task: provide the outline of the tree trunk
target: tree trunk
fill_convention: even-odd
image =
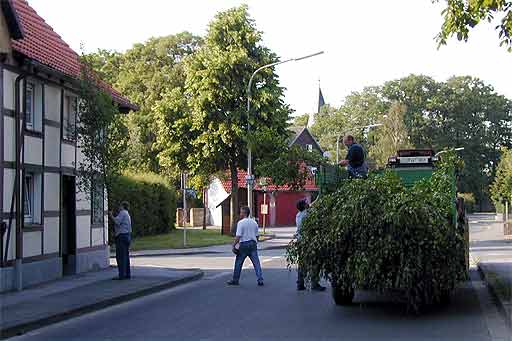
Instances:
[[[238,170],[235,164],[233,162],[230,166],[231,180],[231,191],[230,210],[231,232],[233,236],[236,232],[236,228],[238,220],[239,214],[238,181]]]

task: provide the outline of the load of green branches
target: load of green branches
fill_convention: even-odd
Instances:
[[[318,275],[330,281],[334,289],[349,291],[357,289],[369,289],[381,292],[398,289],[404,292],[408,310],[418,312],[423,307],[440,302],[455,288],[458,282],[466,278],[464,228],[456,222],[454,183],[453,171],[443,168],[434,172],[433,177],[420,181],[410,188],[405,187],[396,173],[389,171],[379,174],[375,174],[364,180],[344,180],[336,192],[319,198],[303,223],[300,238],[289,245],[287,257],[289,266],[296,263],[305,272],[307,280]]]

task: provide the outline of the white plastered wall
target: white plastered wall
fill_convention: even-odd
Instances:
[[[86,216],[77,216],[77,222],[76,226],[77,230],[76,232],[77,238],[77,248],[83,248],[90,247],[91,245],[91,225],[90,221],[91,219],[89,215],[84,215]]]
[[[45,118],[56,122],[60,122],[61,112],[61,89],[50,85],[45,85]],[[59,131],[59,143],[60,141],[60,129]]]
[[[45,166],[56,167],[60,167],[60,159],[59,150],[58,146],[60,145],[60,129],[56,127],[46,125],[45,130]]]
[[[44,241],[43,239],[44,247],[44,254],[56,253],[59,252],[59,217],[46,217],[44,221]]]
[[[37,232],[24,232],[23,235],[23,257],[29,257],[34,256],[41,255],[41,251],[42,235],[40,231],[35,231]]]
[[[74,168],[75,166],[75,149],[74,145],[63,143],[62,145],[61,143],[62,154],[61,165],[64,167],[69,167]]]
[[[42,165],[42,153],[43,143],[42,139],[30,136],[25,136],[24,151],[24,160],[26,164]]]
[[[208,207],[210,219],[210,224],[217,226],[222,226],[222,207],[217,207],[222,201],[226,199],[229,195],[225,190],[221,182],[217,177],[211,183],[208,189]]]

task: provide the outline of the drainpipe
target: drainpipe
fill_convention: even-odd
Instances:
[[[4,209],[3,195],[4,191],[4,169],[3,165],[4,161],[4,137],[5,133],[4,126],[4,96],[3,81],[4,71],[3,64],[0,64],[0,130],[2,133],[2,138],[0,138],[0,194],[0,210],[1,214],[0,223],[0,267],[4,267],[4,259],[3,255],[4,245],[4,234],[6,226],[4,222],[4,215],[3,217]],[[1,62],[4,62],[3,57]]]
[[[23,130],[20,123],[21,118],[20,105],[20,82],[27,77],[25,73],[21,73],[15,80],[15,173],[16,171],[15,177],[8,227],[5,252],[5,260],[7,260],[9,248],[14,208],[16,211],[16,251],[15,268],[14,285],[15,289],[19,291],[23,289],[22,280],[22,260],[23,256],[22,249],[22,229],[24,216],[22,210],[23,206],[20,201],[21,196],[20,195],[21,186],[20,175],[22,168],[22,162],[21,158],[24,142],[24,123],[23,125]],[[25,110],[25,100],[26,92],[24,83],[23,100],[23,113]]]

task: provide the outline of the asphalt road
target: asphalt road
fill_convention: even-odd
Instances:
[[[419,317],[407,315],[398,297],[364,292],[357,292],[355,305],[342,307],[334,305],[329,290],[323,293],[311,292],[296,292],[295,287],[296,271],[287,271],[282,249],[261,252],[264,270],[265,287],[258,287],[249,261],[245,262],[249,269],[243,272],[240,287],[228,287],[224,284],[230,277],[233,260],[231,254],[163,257],[147,257],[134,259],[134,263],[150,266],[195,267],[199,265],[207,271],[204,279],[193,283],[38,330],[13,339],[18,340],[198,340],[451,340],[509,340],[510,332],[497,312],[484,286],[473,273],[474,281],[463,284],[457,292],[451,305]]]

